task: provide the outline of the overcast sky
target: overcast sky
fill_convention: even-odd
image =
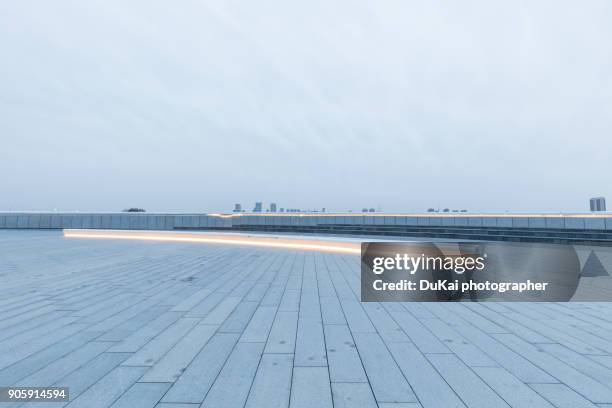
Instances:
[[[146,1],[107,0],[93,1],[16,1],[2,2],[0,22],[0,209],[120,210],[133,205],[152,211],[230,211],[237,201],[250,211],[254,201],[277,202],[280,207],[319,208],[342,211],[381,206],[382,211],[422,211],[429,207],[467,209],[473,211],[587,211],[589,197],[603,195],[612,200],[612,1],[579,2],[545,1],[500,2],[376,0]]]

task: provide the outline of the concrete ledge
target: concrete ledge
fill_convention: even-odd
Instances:
[[[163,213],[82,213],[6,212],[0,214],[0,229],[64,229],[85,228],[111,230],[217,230],[303,232],[337,234],[428,237],[458,239],[489,239],[534,242],[545,238],[545,242],[583,241],[592,242],[599,241],[612,244],[612,213],[590,214],[440,214],[390,214],[378,213],[356,214],[349,213],[337,214],[320,213],[314,214],[279,213],[271,214],[185,214]]]

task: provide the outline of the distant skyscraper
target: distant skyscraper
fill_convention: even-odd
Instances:
[[[262,212],[262,202],[256,202],[254,207],[253,212],[256,213]]]
[[[605,198],[603,197],[596,197],[590,199],[590,211],[606,211],[606,207]]]
[[[242,207],[240,203],[236,203],[234,208],[233,212],[242,212]]]
[[[277,207],[276,203],[271,203],[270,206],[270,212],[277,212]]]

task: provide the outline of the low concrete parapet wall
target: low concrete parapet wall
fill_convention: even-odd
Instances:
[[[140,230],[173,230],[179,228],[213,228],[224,229],[231,228],[232,224],[231,219],[201,214],[171,214],[137,213],[0,213],[0,229],[107,229]]]
[[[294,233],[393,236],[452,239],[502,240],[530,242],[586,242],[612,245],[612,214],[453,214],[286,214],[188,214],[166,213],[64,213],[6,212],[0,214],[0,229],[103,229],[126,230],[222,230],[255,231],[281,233]]]
[[[524,214],[482,215],[447,215],[439,214],[435,215],[423,214],[404,215],[386,214],[367,215],[349,214],[338,214],[318,215],[314,214],[302,215],[270,215],[266,214],[258,215],[249,214],[233,217],[233,226],[256,225],[303,226],[339,224],[344,225],[371,225],[404,226],[478,227],[528,228],[549,229],[612,230],[612,214],[593,215],[589,214]]]

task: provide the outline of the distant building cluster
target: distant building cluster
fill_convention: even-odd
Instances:
[[[133,207],[132,208],[128,208],[121,211],[123,212],[146,212],[146,210],[141,208]]]
[[[264,211],[268,213],[299,213],[306,212],[311,213],[326,212],[326,208],[304,210],[297,208],[288,208],[278,207],[276,203],[272,202]],[[590,212],[602,212],[606,211],[606,203],[604,197],[595,197],[590,199]],[[429,213],[466,213],[469,211],[465,209],[435,208],[431,207],[426,210]],[[264,212],[263,202],[256,202],[252,212],[255,213],[260,213]],[[380,207],[377,211],[374,207],[363,207],[361,211],[364,213],[369,213],[380,212]],[[233,212],[236,213],[241,213],[245,211],[240,203],[236,203]],[[124,211],[134,212],[137,211],[144,211],[144,210],[132,208]],[[352,212],[350,209],[348,212]]]
[[[590,211],[594,212],[605,211],[606,211],[606,205],[605,198],[603,197],[595,197],[590,199]]]
[[[278,207],[276,203],[272,202],[265,210],[266,213],[286,213],[296,213],[307,212],[311,213],[326,212],[326,208],[324,207],[320,209],[312,209],[304,210],[297,208],[290,208]],[[260,213],[264,212],[263,202],[255,202],[252,212],[255,213]],[[239,213],[246,212],[240,203],[235,203],[233,211],[235,213]]]
[[[325,207],[318,209],[308,209],[304,210],[299,208],[290,208],[278,207],[277,203],[274,202],[270,203],[268,207],[264,209],[264,202],[256,202],[251,212],[255,213],[317,213],[321,212],[323,213],[327,212]],[[429,208],[426,212],[445,213],[465,213],[468,211],[462,208],[461,210],[445,208],[441,210],[438,208]],[[380,206],[378,209],[371,207],[363,207],[361,211],[363,213],[372,213],[381,212]],[[234,213],[243,213],[248,211],[243,209],[242,204],[236,203],[233,210]],[[347,212],[352,212],[352,210],[348,210]],[[604,203],[604,211],[605,209],[605,201]]]
[[[441,210],[438,208],[429,208],[428,207],[427,212],[432,213],[432,212],[439,213],[439,212],[448,213],[452,212],[453,213],[457,213],[462,212],[460,213],[465,213],[468,211],[465,209],[461,209],[461,210],[445,208]]]

